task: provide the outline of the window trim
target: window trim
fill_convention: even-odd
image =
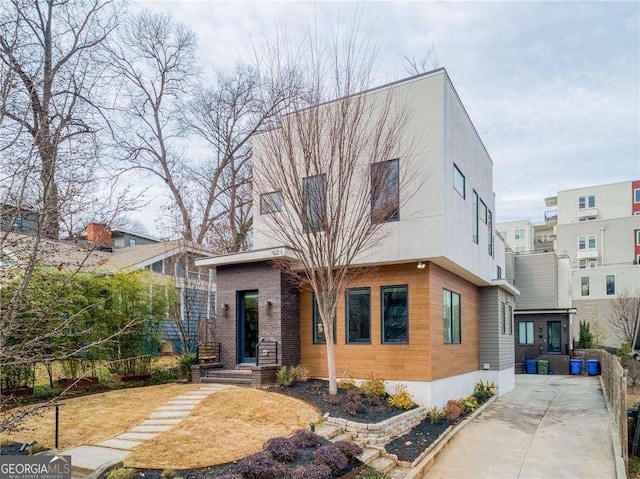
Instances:
[[[409,344],[409,332],[410,334],[409,325],[409,284],[398,284],[396,285],[386,285],[380,286],[380,333],[381,344],[388,345],[405,345]],[[398,342],[400,341],[385,341],[385,334],[384,295],[384,290],[387,288],[404,288],[406,295],[406,341]]]
[[[391,159],[372,163],[370,167],[370,177],[371,199],[371,219],[372,223],[377,224],[398,221],[400,220],[400,167],[399,158],[395,158]],[[386,217],[374,218],[375,201],[377,196],[376,192],[374,190],[374,169],[380,167],[375,165],[382,165],[387,163],[388,165],[395,164],[397,169],[397,175],[395,187],[395,198],[396,206],[394,214],[391,214]]]
[[[274,190],[260,195],[260,214],[263,215],[274,214],[282,211],[283,203],[283,199],[282,190]],[[267,211],[267,204],[266,197],[269,197],[279,194],[279,202],[273,210]]]
[[[371,287],[356,287],[354,288],[349,288],[345,289],[345,336],[345,344],[350,345],[370,345],[372,342],[372,324],[371,311],[372,313],[371,304]],[[369,299],[368,304],[368,316],[369,329],[368,333],[369,338],[365,341],[351,341],[349,335],[349,299],[349,293],[357,291],[367,291]]]
[[[456,190],[460,195],[463,199],[466,199],[466,178],[465,176],[460,169],[454,162],[453,165],[454,169],[453,174],[453,184],[454,190]],[[456,171],[462,179],[462,192],[457,188],[456,183]]]
[[[462,305],[461,294],[443,287],[443,344],[454,345],[458,345],[462,344]],[[453,326],[455,319],[453,316],[453,299],[455,294],[458,298],[459,310],[458,326],[459,338],[454,338],[453,333],[454,329]],[[451,318],[445,318],[445,306],[444,295],[448,293],[450,296],[450,305]],[[451,333],[451,338],[448,342],[444,336],[445,329],[444,326],[444,321],[449,321],[449,329]]]

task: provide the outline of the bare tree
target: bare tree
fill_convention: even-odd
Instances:
[[[12,91],[3,102],[3,120],[12,122],[13,131],[27,134],[33,147],[34,157],[27,159],[36,167],[39,178],[30,185],[33,207],[37,206],[42,215],[45,237],[58,238],[60,220],[63,208],[61,201],[80,185],[91,180],[89,165],[97,159],[95,137],[98,127],[99,108],[96,99],[102,77],[102,66],[95,58],[96,51],[117,25],[119,12],[116,4],[109,0],[77,1],[59,0],[35,1],[10,0],[4,3],[0,13],[0,63],[13,76]],[[61,184],[65,184],[65,191],[61,191]]]
[[[410,75],[418,75],[437,68],[439,66],[437,58],[435,55],[435,47],[432,45],[425,53],[424,55],[419,58],[404,56],[405,64],[405,70]]]
[[[370,85],[374,53],[365,46],[357,44],[352,36],[343,44],[333,43],[333,49],[312,48],[311,61],[305,65],[304,83],[298,90],[306,93],[292,107],[278,117],[278,128],[258,136],[254,142],[256,150],[254,161],[254,198],[259,202],[264,224],[255,234],[264,234],[274,242],[293,248],[299,262],[281,264],[295,277],[314,292],[326,342],[330,394],[335,394],[337,389],[333,342],[337,300],[350,277],[358,271],[357,265],[367,263],[363,256],[379,243],[386,222],[398,218],[400,208],[416,190],[410,184],[416,172],[411,166],[412,139],[404,136],[409,110],[400,95],[394,97],[389,89],[363,93]]]
[[[623,342],[628,343],[635,350],[634,340],[640,320],[640,295],[638,292],[632,293],[626,290],[616,294],[616,297],[612,300],[609,315],[607,319],[613,333],[616,336]]]

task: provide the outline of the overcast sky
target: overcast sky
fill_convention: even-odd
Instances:
[[[379,43],[378,84],[407,76],[403,56],[419,57],[433,47],[438,66],[446,68],[458,93],[494,162],[494,185],[497,221],[543,218],[544,198],[562,190],[598,184],[640,179],[640,2],[635,2],[395,2],[337,3],[188,1],[136,1],[134,8],[144,7],[173,14],[176,19],[189,25],[199,36],[201,63],[205,70],[232,65],[238,59],[252,60],[252,46],[284,29],[292,40],[299,38],[314,24],[320,32],[351,23],[357,10],[361,11],[360,31]]]

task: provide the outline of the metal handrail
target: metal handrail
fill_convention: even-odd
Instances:
[[[263,356],[262,354],[263,363],[278,365],[278,341],[266,341],[264,337],[261,337],[256,346],[256,366],[260,366],[261,356],[260,351],[262,346]]]

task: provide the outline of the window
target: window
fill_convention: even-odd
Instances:
[[[501,237],[506,241],[508,239],[507,236],[507,231],[503,231],[501,232],[500,233]]]
[[[326,337],[323,323],[322,322],[317,303],[315,292],[312,297],[312,312],[313,334],[313,344],[326,344]],[[336,321],[334,316],[333,321],[333,339],[334,345],[336,342]]]
[[[501,318],[502,334],[506,334],[507,329],[506,322],[506,306],[505,302],[501,302]]]
[[[594,195],[590,195],[586,197],[584,196],[580,196],[578,200],[578,208],[581,209],[585,209],[586,207],[590,208],[594,208],[595,206],[595,197]]]
[[[594,235],[590,235],[588,236],[582,236],[578,237],[578,249],[582,250],[587,249],[595,249],[597,245],[596,240],[596,236]]]
[[[594,195],[590,195],[589,197],[588,195],[588,201],[587,201],[589,209],[590,208],[594,208],[595,206],[595,197]]]
[[[587,276],[582,276],[581,279],[581,296],[589,296],[589,277]]]
[[[381,287],[381,301],[382,339],[382,343],[387,344],[408,344],[408,286],[402,285],[400,286],[385,286]]]
[[[640,230],[636,230],[635,232],[636,240],[636,245],[639,246],[640,246]]]
[[[260,214],[270,214],[282,211],[283,201],[283,196],[281,191],[275,191],[260,195]]]
[[[515,232],[515,239],[525,239],[525,229],[516,229]]]
[[[379,223],[399,220],[399,159],[390,160],[371,164],[371,206],[372,222]]]
[[[480,202],[480,211],[479,209],[480,215],[480,220],[484,223],[486,224],[487,218],[487,208],[485,204],[481,199]]]
[[[518,342],[520,344],[534,344],[534,321],[519,321]]]
[[[606,295],[615,295],[615,275],[606,275]]]
[[[579,269],[586,269],[587,261],[583,259],[581,260],[579,260]]]
[[[478,244],[479,217],[478,200],[478,196],[474,189],[472,196],[472,224],[473,234],[472,238],[474,243]]]
[[[324,225],[326,202],[327,179],[325,174],[303,178],[302,185],[306,208],[305,211],[305,232],[317,232],[324,230]]]
[[[163,273],[162,260],[154,262],[151,266],[151,270],[154,272],[159,273]]]
[[[461,295],[443,288],[443,314],[444,318],[443,327],[443,340],[445,344],[461,344]]]
[[[454,163],[453,168],[454,166],[453,181],[453,185],[457,192],[465,199],[465,177]]]
[[[488,209],[487,216],[487,223],[488,245],[488,252],[489,256],[493,257],[493,235],[492,216],[492,212]]]
[[[500,266],[497,266],[497,279],[502,279],[502,270]]]
[[[129,238],[128,243],[129,246],[135,246],[137,243],[136,239],[132,238]]]
[[[14,220],[13,222],[13,226],[15,229],[22,230],[23,226],[23,219],[21,216],[17,216]]]
[[[354,289],[347,289],[345,293],[346,321],[346,341],[348,344],[359,343],[371,343],[371,338],[370,289],[368,288],[356,288]]]
[[[513,308],[511,304],[509,304],[508,309],[508,321],[509,335],[513,335]]]
[[[640,188],[636,188],[638,189],[634,189],[634,203],[640,203]]]
[[[515,253],[517,254],[521,254],[525,252],[525,247],[519,246],[517,247],[515,247]]]
[[[584,196],[580,196],[578,200],[578,207],[579,209],[583,209],[586,207],[586,203],[585,198]]]

